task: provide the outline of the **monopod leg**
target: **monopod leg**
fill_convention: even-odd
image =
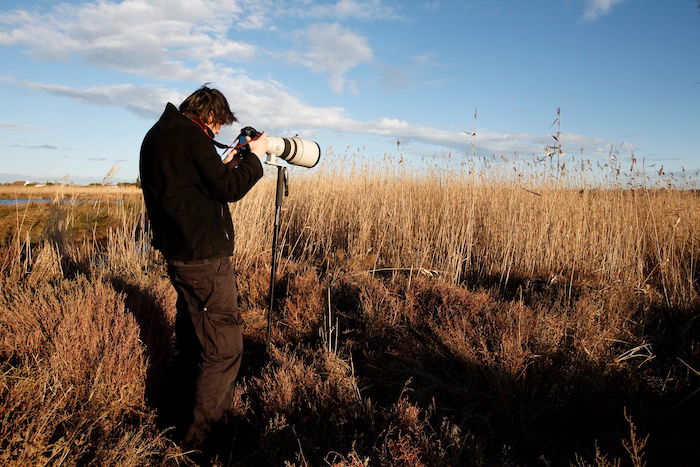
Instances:
[[[273,231],[272,251],[271,272],[270,278],[269,301],[266,342],[266,350],[269,355],[270,347],[271,334],[273,315],[273,307],[275,284],[275,278],[277,265],[278,251],[278,238],[280,227],[280,220],[283,197],[286,193],[286,168],[281,166],[277,166],[278,171],[277,176],[275,212]]]

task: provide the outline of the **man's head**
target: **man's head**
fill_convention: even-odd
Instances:
[[[202,121],[216,133],[221,125],[229,125],[238,120],[229,107],[227,100],[221,92],[215,89],[210,88],[205,84],[194,92],[181,103],[179,110],[189,118]]]

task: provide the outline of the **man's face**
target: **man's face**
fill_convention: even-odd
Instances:
[[[216,136],[220,133],[221,124],[217,122],[213,122],[211,119],[206,125]]]

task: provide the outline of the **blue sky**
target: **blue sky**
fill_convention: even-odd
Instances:
[[[50,1],[5,1],[0,6],[0,172],[6,180],[20,175],[35,180],[66,178],[78,182],[100,180],[115,162],[119,166],[118,180],[136,179],[140,141],[168,101],[178,103],[200,84],[210,82],[226,94],[242,125],[251,125],[280,136],[299,134],[317,140],[323,149],[331,145],[336,153],[360,146],[368,156],[395,153],[398,139],[402,150],[417,168],[425,157],[449,152],[460,157],[471,151],[471,140],[465,131],[477,130],[478,154],[533,156],[549,144],[557,106],[561,108],[564,149],[593,159],[606,157],[613,144],[624,158],[634,155],[671,170],[700,168],[700,15],[697,0],[548,0],[400,1],[382,0],[266,0]],[[239,126],[223,131],[220,140],[233,140]]]

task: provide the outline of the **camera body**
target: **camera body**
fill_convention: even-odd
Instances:
[[[318,164],[321,155],[320,146],[316,142],[297,137],[288,138],[272,136],[268,136],[268,144],[266,152],[268,156],[267,164],[278,165],[276,161],[278,157],[290,164],[304,167],[311,168]],[[254,128],[249,126],[242,129],[237,139],[237,145],[240,157],[243,157],[250,153],[249,140],[255,140],[262,134]]]
[[[254,140],[258,138],[262,133],[257,131],[255,128],[249,126],[242,128],[239,135],[236,139],[236,145],[239,157],[244,157],[250,154],[250,148],[248,144],[249,140],[246,138],[250,138],[250,140]]]

